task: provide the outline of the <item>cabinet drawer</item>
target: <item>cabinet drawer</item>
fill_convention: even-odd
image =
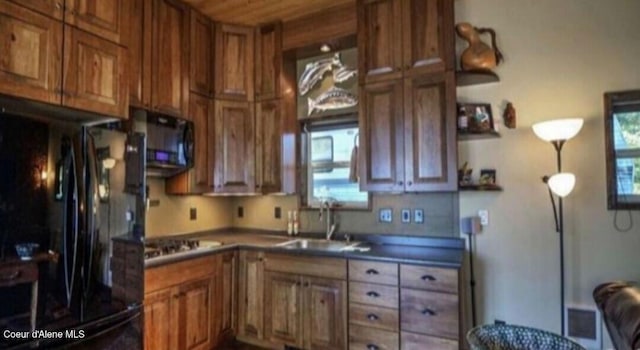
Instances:
[[[454,294],[432,292],[408,289],[401,289],[400,305],[401,311],[401,330],[451,339],[458,339],[459,335],[459,308],[458,295]]]
[[[351,303],[349,307],[349,320],[350,324],[398,332],[398,323],[399,319],[398,310],[367,305]]]
[[[458,293],[458,272],[454,269],[440,268],[424,266],[408,265],[400,265],[400,282],[402,287],[444,292],[453,293]]]
[[[349,280],[354,281],[392,285],[398,285],[398,264],[367,261],[355,260],[349,260]]]
[[[421,350],[425,349],[436,350],[459,350],[458,341],[447,339],[428,336],[413,333],[405,332],[401,332],[401,344],[400,348],[403,350]]]
[[[349,350],[397,350],[399,347],[399,335],[397,333],[359,326],[350,326],[349,333]]]
[[[352,302],[370,305],[379,306],[397,309],[398,307],[398,288],[396,287],[387,286],[363,283],[353,282],[349,286],[349,301]]]
[[[6,287],[24,283],[30,283],[34,282],[38,280],[38,269],[36,263],[28,263],[24,264],[5,266],[0,268],[0,287]]]

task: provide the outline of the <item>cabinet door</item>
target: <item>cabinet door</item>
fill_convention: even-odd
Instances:
[[[214,139],[212,123],[213,113],[213,102],[208,98],[192,93],[189,99],[189,118],[194,124],[195,139],[194,160],[193,168],[188,171],[167,179],[165,182],[165,193],[170,194],[182,195],[185,194],[197,194],[211,191],[213,186],[213,160],[212,151]]]
[[[264,253],[256,251],[240,251],[239,256],[240,256],[239,299],[239,322],[238,331],[239,335],[256,338],[257,339],[263,339],[264,299]]]
[[[360,83],[377,81],[383,79],[395,79],[402,76],[401,4],[399,0],[358,0],[357,8],[358,26],[357,30],[358,42],[359,73]]]
[[[361,190],[382,192],[387,191],[404,191],[404,143],[402,91],[402,80],[390,81],[364,85],[360,90],[359,135],[359,160],[360,186]]]
[[[280,83],[279,85],[280,74],[282,67],[282,26],[280,22],[267,25],[256,28],[256,47],[255,56],[256,60],[255,75],[255,92],[256,100],[260,101],[274,99],[279,97]]]
[[[253,101],[254,97],[254,32],[252,27],[241,26],[225,24],[218,24],[216,28],[215,79],[215,92],[216,98],[241,100],[246,101]]]
[[[347,314],[346,281],[318,278],[304,277],[304,308],[305,312],[304,319],[305,332],[304,330],[305,346],[306,349],[319,349],[327,350],[346,349],[347,329]]]
[[[256,102],[256,188],[258,192],[267,193],[280,192],[282,188],[282,125],[280,101]]]
[[[188,51],[189,11],[187,6],[176,0],[154,0],[153,7],[153,19],[151,67],[151,103],[154,110],[179,117],[187,114],[189,83],[188,63],[189,59]]]
[[[81,29],[118,44],[123,44],[127,34],[124,30],[127,24],[130,7],[125,3],[132,0],[66,0],[66,5],[65,23],[73,25]]]
[[[402,19],[403,49],[405,74],[415,75],[430,72],[443,72],[447,70],[453,70],[455,66],[453,8],[453,0],[402,0]]]
[[[178,343],[179,295],[170,288],[147,294],[144,301],[144,346],[145,350],[169,350],[178,349]]]
[[[63,105],[70,107],[123,118],[128,118],[128,81],[126,73],[127,66],[126,57],[126,49],[106,40],[69,26],[65,26],[65,45],[63,93]]]
[[[181,325],[182,329],[181,349],[210,349],[212,344],[211,324],[213,281],[211,277],[185,284],[179,287],[181,302],[180,310],[182,314],[179,318],[184,321]]]
[[[405,158],[405,174],[406,190],[411,192],[418,191],[455,191],[457,187],[457,174],[456,165],[457,151],[456,147],[455,102],[455,93],[454,72],[443,74],[431,74],[405,80]]]
[[[298,275],[292,274],[272,272],[267,271],[265,274],[265,306],[264,310],[265,322],[265,339],[272,342],[301,348],[303,346],[302,309],[301,279]]]
[[[143,71],[148,70],[146,76],[150,77],[150,53],[144,53],[150,46],[150,31],[145,29],[145,15],[150,18],[150,0],[130,0],[126,2],[129,7],[129,12],[127,36],[123,38],[123,42],[125,42],[128,49],[129,79],[129,104],[136,107],[145,108],[149,108],[149,95],[147,92],[146,99],[143,95]],[[148,91],[150,86],[147,84],[145,87]]]
[[[0,93],[56,104],[61,104],[62,36],[62,23],[6,1],[1,1],[0,6],[0,42],[2,46],[0,53]]]
[[[9,0],[22,6],[62,21],[63,15],[63,7],[64,0]]]
[[[211,96],[213,92],[213,49],[214,45],[213,38],[213,24],[207,17],[191,9],[190,30],[190,90],[206,96]]]
[[[236,323],[237,305],[237,255],[235,251],[222,254],[220,279],[221,277],[221,290],[219,295],[222,301],[221,314],[221,331],[222,337],[233,337],[235,334]]]
[[[228,192],[247,193],[255,191],[255,177],[254,116],[252,103],[247,102],[215,100],[215,180],[215,192]]]

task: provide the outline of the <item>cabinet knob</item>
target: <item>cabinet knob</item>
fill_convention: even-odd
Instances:
[[[366,295],[373,298],[376,298],[380,296],[379,293],[378,293],[374,291],[371,291],[366,294]]]
[[[379,318],[376,314],[370,313],[372,314],[368,314],[367,317],[370,321],[375,321],[379,320]]]
[[[420,312],[423,313],[421,314],[428,316],[435,316],[437,313],[435,311],[428,308],[426,308]]]
[[[398,181],[397,185],[398,184],[400,186],[404,185],[403,184],[403,181]]]
[[[366,272],[367,275],[377,275],[380,273],[377,270],[373,269],[368,269]]]
[[[407,184],[408,186],[412,186],[413,182],[412,184],[412,181],[408,181]]]
[[[304,287],[309,287],[309,282],[305,282],[304,285]]]
[[[434,276],[430,275],[424,275],[420,278],[424,281],[436,281],[436,278]]]

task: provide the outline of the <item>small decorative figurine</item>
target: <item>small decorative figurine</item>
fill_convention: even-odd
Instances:
[[[469,46],[462,52],[461,59],[461,68],[465,71],[481,70],[489,71],[494,68],[503,61],[503,57],[496,45],[496,35],[494,30],[490,28],[477,28],[466,22],[456,24],[456,31],[459,36],[468,42]],[[491,36],[491,46],[487,45],[481,40],[480,35],[488,32]]]
[[[512,129],[516,128],[516,111],[512,103],[508,102],[503,113],[503,117],[504,123],[506,127]]]
[[[462,186],[467,186],[472,184],[472,169],[468,167],[468,162],[465,162],[463,166],[458,170],[458,177],[459,185]]]

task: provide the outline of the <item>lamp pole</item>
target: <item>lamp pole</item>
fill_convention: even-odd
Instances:
[[[561,335],[565,337],[565,290],[564,251],[564,231],[563,208],[563,201],[562,197],[558,196],[558,225],[557,230],[559,235],[560,263],[560,285],[561,301],[560,299],[561,307]],[[557,162],[557,173],[562,173],[561,150],[566,140],[556,140],[551,142],[556,150]]]

